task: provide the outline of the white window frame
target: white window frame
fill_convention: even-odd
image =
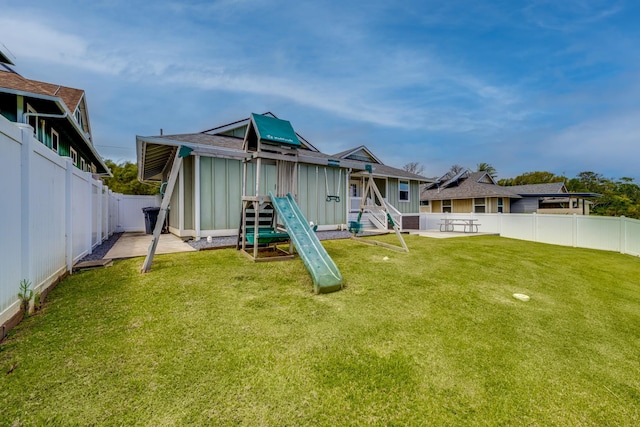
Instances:
[[[37,115],[32,115],[37,114],[37,112],[31,105],[27,103],[27,113],[29,114],[33,114],[27,118],[27,124],[31,125],[33,129],[33,134],[36,139],[37,139],[38,119]],[[33,125],[31,122],[33,119]]]
[[[361,197],[361,186],[359,182],[356,182],[352,181],[349,186],[349,189],[350,197]]]
[[[399,180],[398,183],[398,198],[399,202],[408,203],[410,202],[410,181],[408,180]],[[406,191],[402,190],[402,186],[405,182],[407,187]],[[406,199],[403,198],[402,195],[405,191],[406,193]]]
[[[441,202],[441,209],[442,213],[453,213],[453,206],[452,199],[443,199]],[[450,203],[446,206],[445,207],[445,202],[446,202]],[[447,208],[450,210],[445,210],[445,208]]]
[[[97,173],[97,169],[94,163],[91,163],[90,167],[90,171],[91,173],[95,174]]]
[[[51,127],[51,148],[54,152],[58,153],[59,151],[59,133]]]
[[[80,169],[83,171],[87,171],[87,164],[84,158],[80,158]]]
[[[74,166],[78,166],[78,154],[76,150],[72,147],[70,147],[70,156],[74,165]]]
[[[82,110],[78,107],[74,115],[77,123],[84,133],[83,119],[82,114]]]
[[[42,143],[46,145],[46,137],[45,139],[46,132],[45,134],[46,126],[46,122],[44,119],[40,119],[40,131],[39,133],[42,139],[38,138]]]
[[[497,200],[497,209],[498,213],[503,213],[504,211],[504,198],[500,197],[498,197]]]
[[[476,213],[486,213],[487,211],[487,202],[486,198],[473,198],[473,212]],[[481,211],[477,211],[477,207],[481,207],[484,209]],[[482,205],[477,202],[479,201],[482,200]]]

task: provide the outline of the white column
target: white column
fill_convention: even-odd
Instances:
[[[71,274],[73,267],[73,235],[72,220],[73,204],[72,181],[72,167],[73,169],[72,159],[67,157],[65,160],[65,222],[66,266],[67,271]]]
[[[91,184],[96,186],[97,209],[96,216],[97,216],[96,223],[97,231],[97,238],[96,243],[101,245],[103,235],[102,230],[103,223],[102,225],[103,208],[102,204],[103,200],[102,187],[103,186],[101,181],[94,181],[90,174],[89,180],[93,183]]]
[[[626,248],[626,229],[627,221],[625,216],[621,216],[620,219],[620,235],[619,248],[619,252],[624,254],[627,253]]]
[[[30,188],[30,175],[33,131],[30,126],[21,126],[21,160],[22,164],[21,173],[21,215],[22,219],[21,226],[21,273],[22,279],[32,281],[31,262],[31,231]]]
[[[89,232],[87,238],[88,254],[92,254],[92,245],[93,211],[93,187],[91,177],[86,180],[87,184],[88,198],[89,203],[85,203],[88,207],[88,213],[87,211],[88,216]]]
[[[194,217],[195,225],[196,241],[200,240],[201,236],[201,209],[200,168],[200,155],[195,155],[194,159],[195,163],[194,172],[194,191],[195,195],[194,206]]]

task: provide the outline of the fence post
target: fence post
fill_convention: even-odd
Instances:
[[[88,196],[88,203],[84,204],[89,207],[87,212],[88,228],[89,231],[86,244],[88,243],[88,254],[92,254],[93,244],[92,246],[93,223],[93,187],[91,179],[86,179],[87,186]]]
[[[103,207],[102,203],[103,201],[102,186],[102,182],[94,179],[90,176],[90,181],[95,185],[96,189],[96,210],[98,211],[93,214],[97,217],[95,222],[97,230],[96,231],[96,244],[99,245],[102,243],[103,237],[103,222]]]
[[[538,220],[537,213],[535,212],[532,213],[533,217],[533,222],[532,220],[533,228],[533,240],[534,242],[538,242]]]
[[[195,217],[195,226],[196,236],[195,240],[198,241],[201,239],[201,206],[200,183],[200,155],[195,155],[194,191],[195,197],[194,203]],[[182,236],[184,225],[184,207],[182,202],[185,197],[181,197],[180,209],[181,209],[180,213],[181,217],[180,230]],[[183,194],[183,185],[180,190]]]
[[[71,273],[73,268],[73,223],[72,219],[73,215],[73,195],[72,188],[73,164],[71,158],[66,158],[65,161],[65,241],[66,267],[68,272]]]
[[[625,254],[626,252],[626,225],[627,221],[625,216],[621,216],[620,219],[620,232],[619,249],[620,253]]]
[[[572,243],[573,247],[577,247],[578,233],[578,218],[577,214],[574,213],[572,219]]]
[[[22,164],[21,171],[21,216],[22,220],[21,225],[21,275],[24,280],[32,281],[31,266],[31,227],[32,227],[30,203],[31,175],[30,171],[31,167],[32,150],[33,128],[25,125],[21,126],[21,160]]]

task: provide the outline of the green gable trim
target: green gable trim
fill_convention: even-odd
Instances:
[[[1,50],[0,52],[0,63],[4,63],[10,65],[15,65]]]
[[[258,137],[262,142],[274,144],[281,144],[298,147],[301,145],[290,122],[288,121],[252,113],[251,117]]]

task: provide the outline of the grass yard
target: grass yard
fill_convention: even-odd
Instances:
[[[234,249],[156,256],[151,274],[138,274],[142,258],[117,262],[111,268],[74,274],[53,290],[43,310],[20,324],[0,346],[0,425],[8,425],[368,425],[520,425],[561,426],[640,425],[640,259],[614,253],[561,247],[486,236],[442,240],[407,236],[410,255],[348,240],[323,242],[342,272],[346,287],[341,292],[313,296],[311,280],[301,261],[254,264]],[[532,296],[528,303],[512,298],[516,292]],[[381,238],[395,244],[395,235]]]

